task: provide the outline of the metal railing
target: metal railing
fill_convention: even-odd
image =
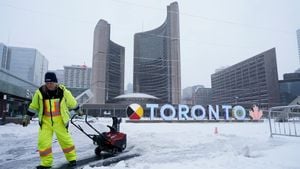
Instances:
[[[300,105],[292,105],[290,106],[283,106],[273,107],[269,109],[269,119],[270,133],[271,137],[274,135],[289,136],[300,137]]]
[[[80,106],[82,106],[84,104],[88,103],[92,98],[94,96],[90,89],[88,89],[86,90],[79,95],[75,98]]]

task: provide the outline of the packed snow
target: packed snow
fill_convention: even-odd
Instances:
[[[126,123],[124,119],[121,125],[121,131],[127,134],[127,147],[133,151],[142,155],[124,161],[120,161],[109,166],[95,167],[93,169],[121,169],[125,168],[136,169],[199,169],[199,168],[206,169],[300,169],[300,138],[278,136],[270,137],[269,126],[268,121],[252,123],[246,122],[234,123],[155,123]],[[39,164],[39,158],[37,148],[38,123],[35,119],[28,127],[22,127],[21,125],[11,124],[0,126],[0,169],[16,168],[25,169],[33,168]],[[77,151],[78,158],[93,156],[95,147],[90,139],[73,126],[71,124],[69,129],[74,140]],[[92,121],[92,125],[101,131],[108,131],[107,125],[111,125],[111,119],[107,118],[88,118]],[[54,165],[66,162],[57,141],[54,136],[53,141]],[[77,122],[87,131],[92,133],[80,118]],[[91,169],[87,164],[83,169]]]

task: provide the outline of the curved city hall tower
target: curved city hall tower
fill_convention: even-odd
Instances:
[[[106,21],[101,19],[97,24],[94,31],[93,61],[92,68],[91,89],[94,95],[93,99],[92,99],[91,103],[98,104],[104,104],[109,101],[115,97],[124,93],[124,58],[125,48],[115,43],[110,40],[110,24]]]
[[[167,17],[164,23],[159,27],[153,30],[145,32],[136,33],[134,37],[134,73],[133,78],[134,92],[139,92],[148,94],[153,95],[161,99],[162,102],[176,104],[180,103],[181,95],[181,80],[180,57],[180,46],[179,23],[179,11],[177,2],[172,2],[167,8]]]

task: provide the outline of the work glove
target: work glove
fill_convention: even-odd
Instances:
[[[81,108],[79,108],[79,109],[75,111],[78,116],[82,116],[83,114],[83,112]]]
[[[22,123],[23,127],[26,127],[29,123],[30,125],[30,121],[32,117],[28,115],[25,115],[22,120]]]

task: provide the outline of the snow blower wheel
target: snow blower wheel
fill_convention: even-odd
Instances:
[[[96,147],[95,149],[95,153],[97,156],[101,156],[101,148],[100,147]]]

